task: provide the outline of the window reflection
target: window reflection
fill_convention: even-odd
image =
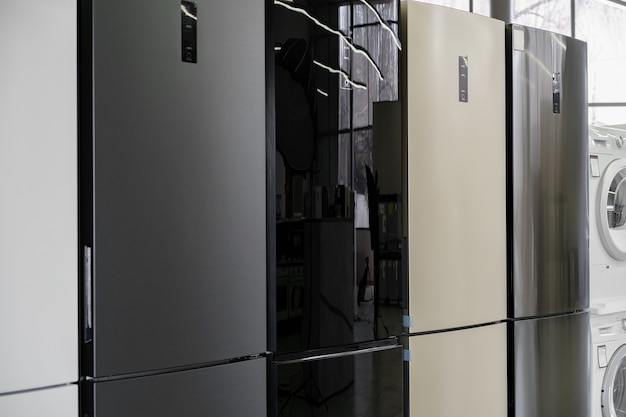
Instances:
[[[615,125],[626,124],[626,106],[605,107],[601,107],[589,106],[589,123],[598,126]]]
[[[349,154],[351,158],[346,158],[339,162],[340,180],[352,185],[358,195],[363,196],[367,195],[365,176],[365,168],[367,164],[371,167],[372,153],[372,126],[373,120],[372,103],[379,101],[393,101],[398,99],[398,73],[399,51],[397,47],[397,37],[399,13],[397,1],[386,1],[374,4],[381,18],[385,20],[394,33],[380,30],[378,17],[363,4],[354,3],[351,7],[347,5],[339,8],[339,18],[340,30],[351,35],[353,42],[368,50],[372,57],[379,65],[384,79],[378,79],[371,69],[364,65],[362,57],[344,54],[344,45],[340,45],[340,57],[344,70],[349,71],[355,80],[362,80],[368,87],[368,91],[343,88],[340,92],[339,107],[339,116],[342,128],[352,131],[349,140],[339,141],[339,154]],[[358,212],[357,217],[367,217],[369,214]],[[359,205],[359,209],[365,206]]]
[[[473,0],[472,12],[486,16],[491,16],[491,0]]]
[[[588,43],[588,70],[589,102],[619,102],[626,103],[626,77],[624,77],[624,68],[626,68],[626,7],[611,3],[593,0],[576,1],[576,36]],[[622,118],[614,123],[626,123],[626,114],[622,107]],[[590,122],[594,123],[598,121],[591,118]]]
[[[523,25],[555,32],[569,36],[572,34],[571,21],[571,0],[511,0],[513,3],[513,23],[517,23]]]

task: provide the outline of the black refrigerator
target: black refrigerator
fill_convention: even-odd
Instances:
[[[268,205],[274,213],[270,228],[275,235],[267,250],[275,251],[270,262],[270,336],[268,343],[272,365],[268,379],[269,407],[272,416],[360,416],[399,417],[403,415],[403,360],[401,343],[403,306],[402,275],[402,246],[398,238],[400,225],[394,220],[387,222],[379,210],[385,203],[395,219],[398,204],[377,195],[386,193],[368,172],[372,173],[373,121],[373,103],[382,99],[398,100],[398,50],[399,0],[356,3],[315,1],[305,2],[274,1],[271,11],[273,46],[272,66],[275,97],[275,142],[268,147],[273,151],[273,174],[268,180]]]
[[[143,416],[266,415],[266,356],[265,77],[264,69],[265,31],[264,4],[256,1],[108,1],[80,1],[79,100],[81,308],[81,416]]]
[[[563,415],[584,417],[590,414],[590,336],[588,312],[589,301],[587,139],[587,50],[584,42],[558,34],[511,24],[507,28],[507,90],[508,217],[509,301],[508,306],[509,328],[509,416],[536,417]]]

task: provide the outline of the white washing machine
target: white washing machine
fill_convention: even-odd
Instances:
[[[626,130],[624,126],[616,127],[592,127],[590,129],[589,151],[590,165],[589,188],[589,233],[590,255],[590,303],[592,314],[607,314],[606,305],[612,303],[617,299],[626,299]]]
[[[591,323],[593,350],[592,387],[592,410],[591,417],[626,417],[626,312],[622,312],[598,316],[592,316]]]

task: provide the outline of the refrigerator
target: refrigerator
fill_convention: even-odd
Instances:
[[[591,342],[588,315],[589,302],[587,136],[587,50],[584,42],[558,34],[510,24],[507,28],[507,59],[508,121],[507,128],[508,180],[509,299],[508,310],[509,322],[510,415],[535,417],[561,415],[585,417],[590,414],[590,350]]]
[[[271,10],[274,49],[272,82],[276,96],[269,111],[275,111],[275,142],[270,145],[275,173],[274,190],[268,194],[268,206],[277,213],[270,225],[276,236],[267,248],[275,251],[270,267],[276,270],[270,277],[270,338],[268,342],[272,365],[268,380],[271,416],[358,416],[403,417],[402,309],[400,294],[382,295],[381,284],[387,280],[377,272],[382,258],[372,219],[378,217],[378,206],[363,214],[370,222],[359,226],[356,200],[370,191],[370,204],[377,188],[366,180],[365,160],[371,157],[372,105],[380,96],[397,97],[399,0],[384,0],[376,3],[308,2],[275,1]]]
[[[0,255],[0,411],[1,416],[24,416],[45,415],[57,417],[78,417],[78,382],[79,378],[77,333],[78,325],[77,229],[76,38],[76,2],[69,0],[38,0],[27,2],[8,0],[0,3],[0,92]]]
[[[199,416],[208,414],[231,416],[266,415],[266,260],[265,151],[266,122],[264,61],[265,57],[265,21],[262,1],[183,1],[80,1],[79,124],[80,170],[80,284],[81,414],[92,416]]]
[[[505,27],[503,22],[467,12],[411,1],[402,1],[403,59],[402,133],[405,138],[403,187],[407,197],[407,227],[404,232],[408,240],[408,307],[405,319],[409,415],[499,417],[507,414],[506,235],[506,166]]]

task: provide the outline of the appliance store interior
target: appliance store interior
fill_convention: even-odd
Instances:
[[[626,417],[626,76],[626,0],[1,0],[0,11],[0,127],[0,417],[207,417],[211,416],[308,417]]]

